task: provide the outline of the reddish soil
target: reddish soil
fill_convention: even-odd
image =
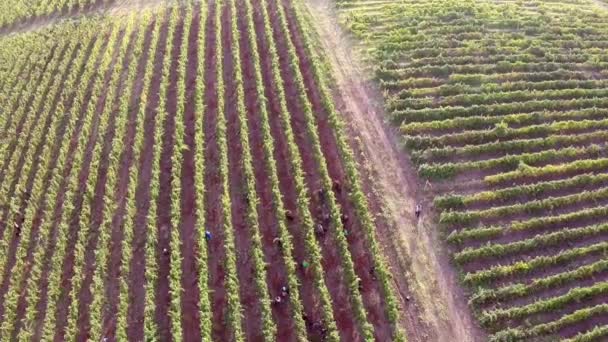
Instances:
[[[131,261],[131,273],[129,277],[129,295],[130,301],[128,322],[128,335],[130,340],[139,341],[144,339],[143,325],[144,321],[145,291],[145,250],[147,231],[147,215],[149,215],[150,199],[150,186],[153,161],[153,147],[155,138],[154,134],[146,134],[144,138],[144,149],[136,165],[139,169],[138,185],[135,197],[138,204],[134,228],[133,251],[133,257]],[[159,33],[159,38],[154,59],[150,89],[148,89],[148,101],[145,105],[146,110],[144,128],[144,132],[154,132],[156,124],[160,124],[156,118],[158,110],[160,80],[163,61],[166,56],[166,49],[168,30],[166,18],[158,18],[164,22]]]
[[[278,25],[277,4],[270,0],[271,22],[276,23],[274,27],[277,49],[279,53],[282,75],[285,82],[285,90],[289,111],[292,115],[291,124],[294,131],[296,143],[300,149],[307,186],[310,190],[315,191],[321,187],[321,179],[313,155],[312,144],[308,137],[303,108],[299,101],[299,92],[288,63],[289,59],[287,47],[287,37],[283,36]],[[344,276],[341,268],[340,255],[335,247],[336,242],[334,234],[326,234],[318,239],[322,250],[323,259],[322,263],[325,270],[325,281],[333,300],[334,308],[334,317],[342,338],[349,341],[361,339],[358,329],[358,325],[353,314],[348,289],[344,281]],[[310,203],[310,212],[316,215],[317,223],[321,223],[321,214],[323,205],[316,196]]]
[[[68,237],[68,242],[66,258],[63,262],[63,268],[60,286],[65,290],[63,294],[59,299],[57,303],[57,326],[55,339],[61,340],[67,320],[68,311],[70,302],[71,280],[74,273],[74,251],[77,240],[77,235],[80,228],[78,223],[82,210],[83,201],[85,200],[83,190],[76,193],[75,205],[68,222],[70,226]],[[79,185],[78,189],[84,189],[88,178],[92,172],[102,172],[103,159],[98,170],[90,170],[94,147],[98,142],[98,136],[102,139],[113,133],[114,120],[110,119],[108,135],[103,132],[98,132],[100,116],[103,111],[104,104],[107,100],[107,89],[104,88],[97,103],[93,125],[87,146],[85,152],[85,157],[78,175]],[[104,188],[98,185],[105,183],[105,175],[103,171],[99,176],[99,182],[95,186],[95,197],[92,201],[91,212],[91,227],[98,227],[99,215],[95,210],[103,197],[99,197]],[[111,67],[104,79],[104,84],[108,84],[111,76]],[[117,62],[117,53],[113,54],[112,68]],[[124,32],[121,32],[118,43],[123,39],[128,39],[124,36]],[[90,273],[88,267],[83,273],[88,277]],[[79,294],[81,299],[86,298],[86,295]],[[85,260],[90,260],[89,256],[85,254]],[[105,147],[105,139],[98,143],[104,143]],[[95,234],[94,229],[91,234]]]
[[[204,128],[205,140],[204,144],[206,165],[205,174],[206,193],[205,202],[207,206],[206,211],[206,229],[214,236],[208,243],[208,277],[209,293],[213,315],[213,339],[225,341],[230,339],[230,329],[226,324],[224,319],[227,307],[226,291],[224,287],[225,269],[224,263],[225,259],[223,223],[221,202],[222,186],[219,171],[219,154],[216,136],[216,129],[218,117],[222,109],[218,108],[218,100],[217,96],[218,88],[217,72],[215,66],[223,62],[217,55],[215,26],[216,26],[215,14],[217,9],[215,5],[210,3],[208,9],[208,18],[206,30],[206,41],[205,100],[206,108],[204,120]]]
[[[0,272],[4,272],[3,282],[0,285],[0,298],[4,298],[9,286],[9,275],[15,262],[15,253],[18,246],[21,242],[20,227],[23,221],[23,215],[26,204],[27,205],[35,176],[38,170],[38,160],[34,160],[32,166],[28,175],[23,175],[21,171],[25,163],[25,156],[29,149],[34,147],[29,144],[25,144],[19,154],[20,155],[14,175],[14,179],[10,187],[9,193],[15,195],[15,186],[19,183],[25,183],[25,188],[19,203],[20,213],[14,217],[15,226],[13,229],[13,236],[8,238],[10,239],[8,252],[7,267]],[[41,107],[33,109],[36,113],[35,123],[31,128],[27,135],[27,141],[31,140],[31,135],[34,128],[44,119],[40,117],[43,111]],[[58,103],[58,95],[51,99],[47,99],[48,93],[48,88],[44,93],[44,100],[49,102],[52,111]],[[47,133],[51,122],[51,115],[47,114],[42,129],[44,135]],[[42,140],[39,145],[35,146],[36,150],[35,155],[39,155],[44,143]],[[61,59],[65,57],[65,49],[57,58]],[[0,318],[4,313],[4,306],[0,306]],[[70,66],[76,54],[71,54],[69,65]],[[61,79],[64,81],[66,77],[62,75]],[[25,182],[21,178],[27,176]],[[10,161],[10,154],[6,164]],[[9,230],[2,233],[8,234]],[[57,72],[56,68],[53,73]]]
[[[196,55],[204,42],[198,42],[198,34],[200,27],[200,9],[198,5],[193,13],[193,17],[190,30],[189,41],[188,61],[186,73],[186,91],[184,120],[185,128],[184,142],[189,148],[183,152],[183,159],[181,180],[182,192],[182,207],[181,244],[182,266],[182,322],[185,341],[197,341],[201,339],[200,332],[200,321],[198,305],[200,296],[197,284],[199,272],[196,261],[198,253],[196,243],[198,236],[205,227],[196,227],[195,209],[197,194],[194,190],[194,176],[195,168],[194,161],[195,141],[195,121],[198,115],[194,111],[194,94],[196,82],[204,82],[197,78],[198,73],[197,66],[198,60]]]
[[[287,283],[287,277],[282,255],[280,250],[273,241],[279,234],[273,204],[273,199],[269,177],[266,173],[266,165],[264,161],[263,137],[261,131],[259,107],[258,103],[259,99],[256,89],[255,75],[251,47],[249,43],[249,35],[253,34],[255,40],[262,37],[255,37],[255,32],[247,33],[246,24],[245,6],[244,1],[240,1],[237,6],[240,11],[238,15],[241,38],[240,42],[245,96],[245,105],[247,112],[251,151],[253,158],[253,164],[256,181],[256,192],[260,200],[257,210],[259,214],[259,226],[261,233],[266,265],[267,280],[272,298],[280,294],[279,289]],[[286,341],[291,341],[295,340],[293,321],[288,303],[283,305],[272,305],[273,316],[277,326],[277,340]]]
[[[51,260],[51,256],[55,253],[55,247],[58,236],[57,235],[58,222],[64,209],[64,202],[65,190],[73,168],[73,159],[79,137],[84,121],[83,116],[87,109],[88,103],[85,103],[79,114],[80,116],[76,125],[76,128],[70,142],[68,156],[66,161],[64,170],[61,171],[63,175],[58,196],[55,200],[54,205],[50,205],[48,209],[53,209],[54,213],[52,217],[52,230],[49,243],[47,247],[43,260],[47,267],[43,267],[40,289],[40,299],[37,307],[38,317],[42,317],[42,314],[46,311],[48,282],[48,276],[49,264]],[[104,52],[108,44],[104,44],[95,62],[95,66],[99,66]],[[36,331],[35,336],[36,340],[40,338],[42,319],[38,319],[39,324],[34,328]],[[86,87],[86,98],[90,98],[93,87],[92,79]],[[66,111],[74,103],[71,101],[69,106],[66,106]],[[73,239],[73,233],[69,237]]]
[[[362,283],[362,294],[369,320],[375,328],[375,339],[382,341],[391,340],[392,328],[385,311],[384,299],[378,282],[374,280],[369,270],[373,267],[374,262],[368,251],[366,238],[360,224],[356,219],[357,215],[354,206],[350,201],[347,186],[347,181],[336,142],[333,129],[328,121],[316,83],[311,69],[311,65],[303,45],[302,37],[297,34],[298,30],[291,5],[286,7],[289,21],[289,27],[300,61],[300,68],[304,78],[313,110],[316,115],[316,120],[322,149],[327,161],[328,170],[334,184],[341,184],[342,189],[334,192],[342,211],[345,216],[344,227],[349,233],[348,238],[349,246],[355,266],[355,270]]]
[[[117,307],[119,298],[120,286],[120,272],[122,253],[122,243],[124,234],[122,228],[125,217],[125,198],[127,194],[129,178],[129,171],[131,167],[135,167],[133,144],[136,131],[136,117],[140,107],[139,99],[143,88],[143,75],[145,67],[149,58],[150,41],[154,23],[146,28],[142,53],[140,60],[131,60],[128,64],[137,63],[137,68],[134,85],[129,84],[125,84],[124,92],[132,91],[132,97],[130,101],[128,119],[128,125],[124,143],[125,149],[121,154],[118,185],[116,191],[113,195],[118,203],[117,211],[113,214],[109,263],[107,270],[107,283],[106,287],[107,309],[104,318],[104,323],[105,331],[104,336],[111,340],[115,338]],[[132,246],[123,246],[129,248]]]
[[[278,95],[278,85],[274,82],[269,49],[269,43],[265,36],[263,18],[260,9],[255,9],[254,18],[260,53],[262,77],[265,85],[265,96],[268,100],[268,111],[271,130],[275,145],[275,159],[277,163],[277,170],[280,184],[279,185],[283,198],[285,208],[293,215],[293,220],[287,219],[288,229],[292,236],[293,250],[293,255],[296,261],[300,262],[308,259],[308,254],[305,248],[304,235],[297,215],[292,214],[297,213],[297,195],[293,175],[289,161],[290,160],[287,143],[280,117],[281,110]],[[312,326],[312,322],[319,322],[322,318],[319,296],[314,281],[314,277],[309,273],[299,271],[297,275],[301,285],[299,289],[305,315],[310,323],[307,327],[309,339],[316,341],[322,340],[320,334]],[[260,198],[264,201],[264,195]]]
[[[225,112],[227,123],[229,178],[233,229],[235,233],[235,244],[237,252],[237,267],[240,290],[240,297],[243,310],[243,329],[247,340],[255,341],[263,339],[261,329],[262,325],[259,294],[257,290],[254,264],[251,254],[251,228],[247,221],[248,202],[255,199],[247,197],[244,171],[243,166],[243,147],[240,142],[240,125],[238,115],[237,85],[234,60],[232,57],[235,37],[231,35],[231,24],[237,17],[231,13],[229,4],[224,9],[223,20],[222,18],[224,56],[223,56],[226,93],[225,97],[226,103]]]
[[[172,157],[174,150],[174,140],[177,86],[178,76],[177,72],[183,29],[183,22],[179,21],[176,25],[173,37],[167,37],[173,40],[173,47],[170,53],[171,62],[167,93],[159,96],[166,96],[166,105],[167,115],[164,124],[164,135],[161,139],[162,143],[162,149],[160,161],[159,196],[157,201],[158,215],[157,221],[158,227],[157,253],[158,279],[156,286],[156,322],[158,326],[159,338],[166,341],[171,340],[170,320],[168,314],[171,299],[169,291],[170,258],[171,252],[170,244],[171,240],[171,229],[179,229],[179,227],[172,227],[171,216],[172,206],[171,201],[172,183]],[[162,253],[165,249],[168,253]]]

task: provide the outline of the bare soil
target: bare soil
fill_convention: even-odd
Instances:
[[[381,92],[368,75],[355,46],[348,35],[336,24],[338,20],[331,4],[323,0],[315,0],[308,3],[317,25],[321,43],[327,53],[327,58],[333,70],[336,83],[334,90],[339,98],[340,110],[349,124],[352,134],[363,143],[366,157],[374,168],[379,193],[383,194],[387,211],[396,225],[393,229],[380,230],[378,236],[384,247],[399,289],[410,289],[422,309],[421,315],[406,304],[402,305],[405,312],[405,327],[411,340],[422,341],[480,341],[485,339],[484,334],[474,321],[468,308],[464,292],[459,286],[456,273],[451,265],[440,236],[427,209],[419,223],[414,219],[413,210],[416,203],[422,203],[425,208],[431,206],[426,196],[430,189],[415,176],[415,170],[406,156],[399,148],[399,135],[386,124]]]

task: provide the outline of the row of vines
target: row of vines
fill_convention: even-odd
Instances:
[[[469,303],[480,325],[489,333],[491,341],[551,340],[586,341],[605,340],[607,335],[606,299],[608,224],[607,167],[607,96],[605,84],[608,74],[604,50],[608,35],[608,12],[594,1],[577,0],[543,1],[364,1],[338,0],[341,23],[362,41],[363,56],[373,62],[375,75],[383,91],[388,121],[399,128],[403,143],[422,178],[427,180],[432,197],[433,215],[446,239],[453,261],[469,294]]]
[[[212,2],[178,1],[107,17],[82,17],[29,32],[15,33],[0,38],[0,189],[0,340],[232,340],[236,341],[315,340],[406,340],[399,312],[400,301],[394,292],[391,274],[376,238],[374,216],[329,87],[329,81],[315,48],[305,8],[300,1],[258,0],[224,0]],[[94,6],[101,2],[49,1],[37,3],[0,4],[0,28],[33,17]]]

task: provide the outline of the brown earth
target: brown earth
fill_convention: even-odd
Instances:
[[[458,283],[457,275],[451,265],[432,215],[427,214],[417,223],[412,212],[417,203],[422,203],[425,208],[431,206],[427,196],[430,185],[424,184],[416,177],[413,165],[399,148],[399,135],[386,124],[381,92],[371,79],[349,36],[337,25],[337,14],[330,3],[324,0],[312,0],[308,4],[317,25],[321,44],[327,52],[327,59],[332,66],[339,96],[339,107],[356,139],[361,140],[366,158],[372,167],[379,192],[384,198],[386,212],[396,224],[395,228],[379,231],[379,239],[390,262],[396,285],[402,296],[407,296],[402,289],[410,289],[421,309],[419,314],[415,308],[405,305],[405,327],[411,341],[484,341],[484,334],[474,321],[468,308],[465,295]]]

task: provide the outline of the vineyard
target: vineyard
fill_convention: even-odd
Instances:
[[[444,0],[431,1],[337,0],[340,20],[361,43],[364,56],[371,62],[383,93],[388,120],[399,129],[404,147],[408,150],[421,178],[430,183],[436,218],[447,242],[451,257],[469,294],[469,304],[480,325],[488,332],[490,341],[608,341],[608,54],[608,9],[598,1],[575,0],[493,1]]]
[[[377,222],[355,157],[335,103],[327,70],[316,47],[307,10],[301,0],[217,0],[210,2],[188,1],[163,3],[111,16],[92,14],[34,30],[0,35],[0,340],[121,341],[406,341],[400,312],[404,300],[395,293],[392,277],[376,236]],[[10,1],[0,3],[0,28],[44,15],[69,13],[111,1]],[[594,236],[602,236],[599,225]],[[591,185],[602,181],[592,177]]]
[[[116,0],[32,0],[28,1],[16,0],[5,0],[0,5],[0,30],[12,27],[35,20],[42,19],[69,13],[73,14],[80,13],[97,8],[106,8]]]

